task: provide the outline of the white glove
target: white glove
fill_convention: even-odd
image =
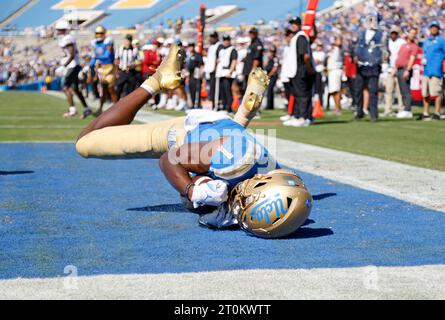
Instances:
[[[194,186],[193,193],[191,199],[195,208],[205,205],[218,206],[228,200],[228,187],[226,183],[220,180],[213,180],[204,184]]]

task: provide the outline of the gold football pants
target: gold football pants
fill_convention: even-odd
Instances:
[[[175,145],[179,146],[183,144],[186,133],[184,126],[185,121],[185,117],[181,117],[161,122],[150,124],[132,125],[128,125],[108,127],[93,131],[83,137],[77,142],[76,147],[77,152],[82,156],[86,158],[115,159],[158,158],[168,151],[170,147]]]

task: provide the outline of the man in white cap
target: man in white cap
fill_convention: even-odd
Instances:
[[[82,93],[79,89],[79,78],[78,76],[82,69],[79,60],[79,54],[75,38],[69,33],[70,25],[66,20],[59,20],[55,26],[59,40],[59,45],[62,49],[64,53],[64,57],[61,61],[61,65],[59,71],[62,77],[62,82],[63,90],[66,96],[69,107],[68,112],[64,114],[64,118],[75,117],[78,113],[74,103],[74,94],[78,97],[84,108],[83,114],[81,116],[81,120],[86,118],[93,113],[88,106]]]

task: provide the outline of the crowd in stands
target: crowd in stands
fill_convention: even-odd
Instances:
[[[9,86],[13,87],[18,84],[36,81],[46,76],[50,67],[44,60],[42,50],[39,46],[31,47],[26,47],[17,51],[15,42],[12,40],[0,39],[0,84],[6,84]],[[21,63],[17,62],[17,57],[20,56],[22,61]]]
[[[342,108],[349,107],[355,111],[359,120],[369,113],[372,120],[377,120],[378,114],[376,109],[379,101],[386,103],[383,116],[396,115],[391,106],[397,98],[398,104],[397,116],[412,118],[411,107],[409,84],[412,75],[413,63],[410,58],[414,55],[417,60],[420,49],[429,41],[433,27],[445,26],[445,0],[410,1],[408,7],[405,1],[371,1],[358,9],[355,7],[336,14],[324,14],[317,19],[317,36],[306,39],[312,48],[305,53],[311,56],[313,70],[307,66],[313,86],[309,88],[312,96],[309,103],[314,98],[326,107],[333,107],[333,114],[341,114]],[[222,34],[213,33],[207,36],[205,49],[202,55],[196,51],[194,25],[187,21],[187,36],[181,36],[181,29],[173,22],[172,27],[177,28],[175,37],[167,36],[162,29],[155,30],[155,34],[148,39],[128,36],[121,43],[113,44],[114,81],[110,84],[114,87],[109,96],[111,100],[125,96],[152,74],[168,51],[168,47],[174,42],[180,43],[188,53],[184,71],[187,91],[181,90],[164,94],[151,102],[153,107],[183,110],[204,105],[229,112],[239,103],[249,73],[254,66],[261,66],[265,68],[272,80],[265,103],[267,109],[275,108],[274,97],[279,94],[295,104],[295,111],[289,107],[290,114],[284,116],[283,121],[289,125],[308,126],[312,121],[310,105],[301,109],[306,100],[298,96],[289,80],[283,74],[283,67],[286,63],[286,53],[291,46],[292,39],[299,30],[292,27],[288,20],[264,32],[255,28],[247,30],[241,28]],[[38,47],[26,48],[17,53],[13,41],[0,40],[0,83],[13,87],[18,84],[40,80],[47,81],[58,76],[59,60],[45,61],[43,51]],[[95,57],[96,53],[93,46],[78,47],[80,67],[79,80],[85,95],[100,98],[104,90],[100,86],[101,64]],[[438,90],[443,96],[443,86],[433,82],[424,92],[436,97]],[[25,63],[14,63],[15,55],[26,56]],[[373,39],[370,46],[368,36],[370,28],[374,37],[378,34],[378,44]],[[371,61],[379,53],[381,58],[374,67]],[[432,73],[430,77],[440,77],[443,81],[443,74]],[[429,117],[426,108],[422,119]],[[428,65],[431,61],[423,61],[428,71]],[[356,51],[358,47],[362,47],[361,53]],[[435,120],[439,111],[435,108]],[[386,98],[381,92],[386,90]],[[404,56],[399,59],[399,52]]]

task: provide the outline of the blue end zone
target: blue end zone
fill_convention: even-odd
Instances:
[[[0,144],[0,278],[63,276],[64,267],[71,264],[77,267],[80,275],[214,271],[221,270],[267,268],[326,268],[374,265],[381,266],[409,266],[445,263],[445,214],[426,209],[388,197],[330,181],[308,174],[302,174],[315,199],[314,208],[308,224],[286,240],[265,240],[254,238],[240,231],[212,231],[197,226],[197,216],[184,210],[175,191],[166,183],[155,160],[112,161],[84,160],[75,154],[73,144]]]

